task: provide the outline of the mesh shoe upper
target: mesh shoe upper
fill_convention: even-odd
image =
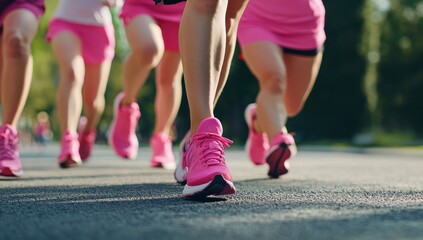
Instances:
[[[72,162],[79,164],[81,163],[81,158],[79,154],[79,147],[78,134],[73,132],[67,131],[65,131],[62,136],[61,141],[61,150],[58,159],[59,164],[62,164],[70,160],[69,165]]]
[[[20,176],[22,173],[22,166],[20,161],[18,148],[19,142],[17,131],[13,126],[7,124],[0,127],[0,175],[7,176]]]
[[[79,150],[80,156],[83,161],[88,159],[88,158],[91,154],[92,149],[95,142],[96,135],[96,131],[92,130],[90,131],[84,131],[79,134],[79,140],[80,146]]]
[[[245,146],[247,154],[252,162],[256,165],[261,165],[266,163],[265,156],[269,148],[269,144],[267,134],[263,133],[255,132],[253,124],[256,114],[256,109],[257,107],[255,103],[251,103],[253,104],[248,105],[245,111],[245,119],[247,123],[249,129],[249,133],[247,141]]]
[[[150,146],[152,149],[152,156],[150,162],[151,166],[156,167],[162,167],[168,169],[174,169],[175,167],[175,158],[172,149],[172,142],[170,136],[164,133],[155,133],[150,140]]]
[[[215,118],[209,118],[202,121],[198,129],[196,134],[192,136],[188,149],[186,157],[186,161],[188,169],[187,178],[187,185],[194,186],[204,184],[213,180],[216,175],[222,175],[227,181],[232,181],[231,175],[225,161],[224,148],[228,148],[232,141],[226,138],[222,137],[222,127],[219,121]]]
[[[115,98],[114,114],[114,118],[111,127],[110,131],[109,142],[117,154],[122,157],[132,159],[136,158],[138,151],[139,143],[136,134],[136,129],[139,119],[141,115],[138,104],[134,102],[129,105],[121,106],[120,104],[125,94],[121,93]]]

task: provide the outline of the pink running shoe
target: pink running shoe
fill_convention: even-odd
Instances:
[[[79,152],[81,159],[83,162],[87,160],[91,154],[93,146],[95,142],[96,136],[96,131],[94,130],[90,130],[92,131],[82,131],[79,135],[79,143],[80,147],[79,148]]]
[[[186,176],[187,170],[186,163],[185,159],[186,159],[187,146],[189,142],[190,138],[190,131],[188,131],[185,135],[183,139],[181,140],[179,148],[180,155],[180,159],[177,164],[174,173],[174,177],[177,182],[178,183],[182,185],[186,185]]]
[[[117,96],[114,102],[114,117],[110,128],[109,137],[109,143],[116,153],[123,158],[128,159],[135,159],[138,153],[139,143],[136,134],[136,129],[138,121],[141,115],[138,104],[134,102],[127,106],[121,106],[120,103],[124,97],[124,93],[122,92],[117,95]]]
[[[81,158],[79,152],[79,147],[78,134],[70,132],[68,130],[63,133],[61,141],[61,151],[58,157],[58,162],[61,168],[68,168],[77,166],[82,164]]]
[[[150,140],[150,146],[152,149],[152,156],[150,162],[151,166],[154,167],[168,169],[175,169],[176,166],[175,159],[172,148],[172,142],[170,136],[164,133],[155,133]]]
[[[254,130],[253,122],[256,116],[256,109],[257,107],[255,103],[253,103],[248,105],[244,113],[245,119],[249,129],[249,133],[245,147],[247,153],[251,161],[256,165],[261,165],[266,164],[265,155],[269,148],[268,138],[266,133],[259,133]]]
[[[221,124],[217,118],[207,118],[201,122],[196,134],[192,136],[186,156],[186,161],[188,169],[187,178],[187,183],[183,190],[183,196],[194,198],[202,198],[211,195],[221,195],[234,194],[236,190],[232,182],[232,178],[229,170],[225,162],[224,148],[228,148],[232,141],[226,138],[222,137],[223,130]]]
[[[8,177],[19,177],[23,174],[21,162],[19,157],[19,153],[18,149],[19,141],[17,130],[12,126],[8,124],[0,126],[0,175]]]
[[[274,137],[274,138],[271,142],[271,146],[266,156],[266,161],[269,166],[268,176],[272,178],[277,178],[282,175],[288,173],[289,167],[289,159],[295,156],[297,152],[297,150],[293,136],[287,133],[280,133]]]

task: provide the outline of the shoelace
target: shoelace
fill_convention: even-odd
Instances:
[[[198,141],[199,149],[199,154],[201,154],[200,159],[202,160],[202,164],[209,166],[216,165],[224,163],[224,148],[229,148],[233,141],[232,141],[217,134],[211,133],[202,134],[200,133],[193,136],[191,141]]]
[[[120,115],[122,118],[122,122],[126,123],[129,125],[123,124],[117,125],[118,129],[118,131],[125,135],[125,136],[129,136],[131,133],[135,132],[137,124],[138,119],[138,115],[136,111],[132,109],[124,109],[123,113],[125,114]]]
[[[0,151],[0,155],[2,158],[3,159],[14,159],[17,145],[15,140],[10,137],[10,130],[6,130],[6,132],[0,134],[0,147],[1,145]]]

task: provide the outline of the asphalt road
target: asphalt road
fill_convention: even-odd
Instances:
[[[0,239],[79,239],[181,239],[185,240],[198,239],[229,239],[233,240],[256,239],[423,239],[423,153],[411,154],[404,152],[386,150],[359,152],[339,152],[303,149],[291,163],[291,172],[278,180],[266,179],[266,167],[255,167],[248,162],[246,154],[240,149],[232,149],[227,152],[228,163],[232,171],[238,193],[224,198],[209,198],[205,201],[192,201],[181,198],[182,186],[175,184],[171,171],[150,168],[148,164],[150,153],[149,148],[141,148],[137,161],[125,161],[118,158],[105,146],[96,146],[92,159],[79,169],[61,170],[56,165],[57,145],[41,149],[27,146],[21,149],[25,176],[16,180],[0,178]]]

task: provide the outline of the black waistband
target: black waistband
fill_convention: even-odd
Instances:
[[[154,0],[155,3],[158,4],[169,5],[174,4],[185,1],[187,0]]]
[[[292,54],[304,56],[316,56],[319,52],[324,50],[324,46],[315,49],[303,50],[301,50],[295,49],[283,47],[283,49],[284,53],[288,54]]]

